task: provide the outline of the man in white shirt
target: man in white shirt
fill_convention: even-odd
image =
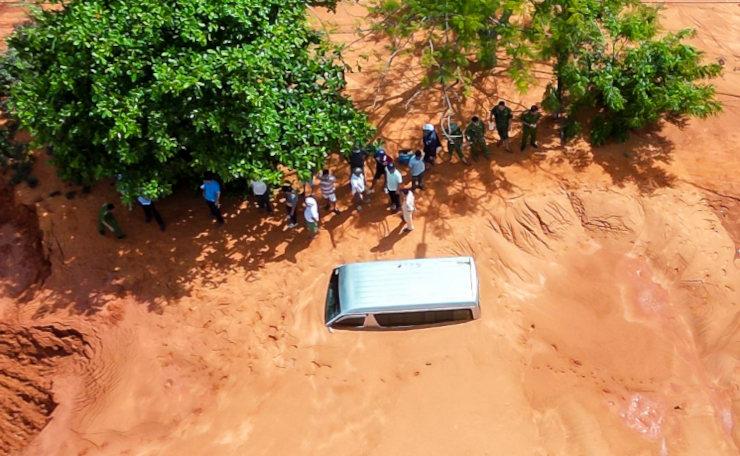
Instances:
[[[409,160],[409,168],[411,176],[412,188],[413,189],[419,188],[424,190],[423,179],[426,167],[420,150],[416,150],[413,157]]]
[[[415,210],[415,197],[412,189],[403,190],[405,197],[404,202],[402,208],[402,213],[403,219],[406,223],[406,225],[402,231],[407,232],[413,231],[413,213]]]
[[[365,177],[362,168],[358,167],[354,169],[350,179],[350,184],[351,192],[355,201],[357,210],[361,210],[364,201],[365,185]]]
[[[400,208],[400,198],[398,192],[403,182],[401,172],[395,168],[394,163],[389,163],[386,168],[386,189],[390,199],[391,207],[391,211],[397,212]]]
[[[260,180],[251,180],[250,183],[251,189],[257,201],[259,207],[263,209],[268,213],[272,212],[272,207],[269,196],[269,189],[267,185],[264,181]]]
[[[305,205],[304,216],[306,223],[307,228],[310,233],[312,238],[316,236],[318,232],[319,226],[318,227],[319,220],[318,205],[316,200],[313,196],[309,196],[305,198]]]

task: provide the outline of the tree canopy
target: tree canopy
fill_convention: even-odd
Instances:
[[[9,46],[17,53],[16,82],[12,87],[10,104],[15,115],[41,145],[48,145],[63,178],[86,184],[107,177],[118,176],[117,187],[127,202],[139,194],[155,199],[168,194],[177,180],[213,172],[226,182],[243,178],[261,178],[277,184],[286,168],[305,176],[322,164],[328,151],[348,152],[356,141],[364,141],[373,133],[366,119],[342,94],[345,68],[338,50],[306,24],[306,0],[71,0],[60,10],[34,11],[32,26],[22,28],[9,39]]]
[[[551,66],[553,77],[543,97],[543,107],[564,120],[561,135],[565,139],[576,135],[583,129],[579,120],[587,119],[592,142],[600,144],[610,139],[625,139],[631,130],[643,127],[664,118],[674,119],[686,116],[705,117],[721,111],[713,87],[705,80],[719,75],[720,65],[702,63],[702,54],[684,41],[693,33],[690,29],[668,34],[660,31],[657,7],[642,4],[637,0],[542,0],[532,3],[515,0],[375,0],[371,9],[375,22],[375,31],[390,36],[394,52],[408,44],[429,43],[421,62],[431,70],[426,82],[446,86],[462,80],[462,89],[474,74],[483,74],[496,64],[496,54],[505,54],[508,58],[503,66],[522,92],[529,89],[534,78],[534,67],[543,63]]]
[[[536,50],[536,58],[553,63],[554,76],[544,95],[543,104],[546,110],[566,116],[562,136],[566,139],[581,131],[580,118],[591,117],[590,139],[598,145],[612,138],[625,140],[631,130],[641,128],[665,117],[671,119],[684,116],[704,117],[719,112],[721,107],[714,97],[714,87],[700,81],[719,75],[721,68],[718,64],[702,65],[700,52],[682,41],[694,32],[687,30],[659,35],[658,10],[654,7],[641,4],[636,0],[544,0],[535,4],[531,22],[525,31]]]
[[[517,28],[509,22],[512,14],[522,10],[526,0],[375,0],[368,9],[375,20],[373,30],[391,37],[393,50],[412,45],[419,49],[424,64],[429,71],[426,82],[447,84],[459,80],[466,80],[477,71],[493,68],[497,62],[497,53],[501,50],[511,52],[516,50],[514,35]]]

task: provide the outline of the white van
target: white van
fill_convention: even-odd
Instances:
[[[381,261],[347,264],[336,268],[332,273],[326,300],[325,324],[330,328],[393,328],[428,325],[472,320],[480,317],[478,277],[474,261],[472,257],[452,257],[390,261]]]

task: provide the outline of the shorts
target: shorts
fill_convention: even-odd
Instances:
[[[433,154],[426,154],[424,157],[423,161],[426,163],[434,164],[435,162],[436,156],[436,152]]]
[[[336,194],[334,193],[327,195],[322,195],[324,199],[329,201],[330,202],[334,203],[337,201]]]
[[[509,136],[508,129],[499,129],[497,126],[496,128],[497,132],[501,140],[505,140],[509,139]]]
[[[310,233],[315,234],[318,232],[318,223],[316,222],[312,222],[306,221],[306,226]]]

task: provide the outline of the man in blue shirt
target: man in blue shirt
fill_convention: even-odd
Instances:
[[[224,224],[224,220],[220,210],[220,203],[219,201],[221,192],[219,183],[212,178],[206,178],[200,187],[203,191],[203,196],[213,216],[220,225]]]
[[[138,204],[142,207],[145,215],[145,222],[149,223],[153,217],[158,224],[161,231],[165,231],[165,224],[161,216],[157,210],[152,200],[143,196],[138,196],[137,199]]]
[[[423,179],[425,172],[425,163],[422,157],[422,153],[420,150],[416,150],[414,155],[409,162],[409,168],[411,176],[412,188],[414,190],[418,188],[424,190]]]

